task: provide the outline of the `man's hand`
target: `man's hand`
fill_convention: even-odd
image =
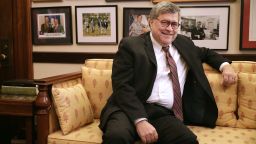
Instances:
[[[136,129],[139,136],[143,143],[147,144],[149,143],[153,143],[157,141],[158,139],[158,134],[156,130],[147,120],[145,120],[138,122],[136,125]]]
[[[222,74],[223,78],[222,85],[224,86],[228,86],[233,84],[236,83],[237,79],[237,75],[234,70],[231,66],[230,64],[226,65],[222,68]]]

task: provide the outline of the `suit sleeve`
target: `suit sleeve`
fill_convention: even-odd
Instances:
[[[129,41],[128,43],[126,39],[124,39],[120,41],[119,47],[114,59],[112,71],[112,75],[113,97],[115,104],[117,104],[120,109],[125,112],[129,119],[133,122],[137,119],[140,118],[147,118],[147,115],[145,111],[144,107],[142,103],[136,94],[136,91],[134,87],[134,57],[134,51],[130,49]]]
[[[200,63],[206,63],[218,70],[219,70],[220,65],[225,62],[231,63],[231,61],[225,58],[211,49],[203,47],[199,47],[195,45],[191,39],[182,35],[178,35],[178,36],[174,42],[175,46],[180,49],[180,51],[187,60],[188,64],[189,63],[189,61],[192,66],[191,58],[195,60],[200,60]],[[193,64],[196,63],[194,60]]]
[[[222,63],[223,64],[225,62],[231,63],[231,61],[226,58],[225,58],[221,55],[217,53],[213,50],[208,48],[202,47],[198,47],[199,52],[200,56],[201,59],[203,63],[207,63],[208,64],[214,68],[219,71],[219,69]]]

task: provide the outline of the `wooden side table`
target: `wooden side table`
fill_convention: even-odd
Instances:
[[[34,104],[36,97],[31,96],[13,95],[8,95],[0,94],[0,115],[5,115],[9,116],[20,117],[24,118],[25,122],[26,134],[26,143],[29,144],[33,144],[35,143],[34,132]]]

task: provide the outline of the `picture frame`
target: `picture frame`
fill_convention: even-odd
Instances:
[[[71,6],[64,6],[60,7],[42,7],[32,8],[32,40],[34,45],[69,45],[73,43],[72,31],[71,10]]]
[[[148,21],[149,15],[151,8],[143,8],[135,7],[137,8],[129,7],[124,7],[123,10],[123,37],[132,36],[137,36],[141,34],[150,30],[149,24]],[[138,18],[138,22],[137,20]]]
[[[256,18],[255,20],[256,14],[256,2],[253,0],[242,0],[241,3],[241,20],[240,45],[240,50],[256,50],[256,32],[255,34],[256,29],[255,24],[256,26]]]
[[[117,5],[98,5],[96,6],[75,6],[76,24],[76,43],[79,44],[96,44],[94,45],[105,44],[111,45],[119,43],[118,42],[118,26],[117,9]]]
[[[216,50],[228,50],[229,27],[229,25],[230,6],[194,6],[190,7],[181,7],[181,20],[180,24],[181,24],[179,33],[187,36],[191,38],[195,44],[196,45],[201,47],[205,47]]]
[[[235,0],[152,0],[152,3],[156,4],[157,3],[164,1],[170,1],[176,3],[191,2],[228,2],[237,1]]]
[[[116,2],[129,1],[151,1],[149,0],[104,0],[107,2]]]
[[[31,0],[34,2],[59,2],[63,0],[61,0]]]

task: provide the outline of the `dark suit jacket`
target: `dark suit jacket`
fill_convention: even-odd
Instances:
[[[113,92],[101,114],[101,119],[100,128],[103,129],[109,116],[115,111],[122,110],[133,123],[137,118],[148,117],[146,112],[144,106],[151,93],[156,76],[157,70],[157,64],[153,48],[152,42],[150,38],[149,32],[136,37],[128,37],[121,40],[119,47],[113,62],[112,75],[112,80]],[[200,48],[194,45],[194,43],[188,38],[179,34],[173,44],[187,63],[189,69],[183,92],[183,106],[184,122],[191,124],[201,125],[210,127],[214,127],[218,114],[217,107],[209,84],[203,70],[202,63],[205,62],[218,69],[223,62],[231,62],[211,50],[206,48]]]
[[[199,28],[195,27],[191,30],[191,36],[192,40],[203,40],[205,37],[205,33],[203,28]],[[200,37],[197,37],[198,36]]]

